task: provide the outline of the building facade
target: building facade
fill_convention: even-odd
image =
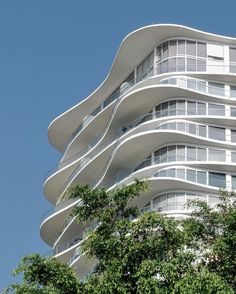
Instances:
[[[104,187],[109,190],[132,182],[134,178],[148,178],[151,182],[151,189],[140,197],[136,203],[143,211],[150,210],[166,213],[175,217],[187,217],[190,212],[185,205],[187,200],[198,198],[206,201],[213,207],[218,201],[217,195],[219,188],[236,189],[236,39],[212,34],[177,25],[151,25],[132,32],[122,42],[110,71],[103,82],[90,96],[55,119],[49,126],[49,140],[54,147],[63,153],[60,163],[47,177],[44,186],[45,196],[55,206],[43,216],[40,231],[43,240],[53,248],[53,254],[62,262],[66,262],[75,268],[80,279],[90,272],[96,261],[88,260],[80,252],[80,246],[88,231],[94,227],[93,223],[83,225],[79,224],[70,215],[72,208],[80,203],[80,199],[68,200],[63,196],[68,188],[76,184],[89,184],[91,188]]]

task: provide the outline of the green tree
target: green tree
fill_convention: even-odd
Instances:
[[[4,291],[4,293],[29,294],[75,294],[79,292],[80,288],[80,283],[76,277],[75,273],[69,266],[59,263],[55,258],[47,257],[40,256],[39,254],[34,254],[29,256],[24,257],[17,268],[13,273],[14,277],[16,275],[23,274],[23,279],[21,284],[14,284]]]
[[[53,258],[44,258],[37,255],[26,257],[17,269],[16,273],[23,273],[23,282],[19,285],[13,285],[12,289],[18,294],[24,293],[29,294],[54,293],[86,293],[90,294],[123,293],[174,293],[202,294],[225,293],[234,293],[236,289],[235,277],[236,261],[234,251],[236,247],[236,206],[231,193],[224,191],[220,191],[221,203],[215,209],[211,208],[204,202],[197,200],[193,201],[188,205],[196,207],[192,217],[184,220],[177,220],[156,212],[148,212],[142,213],[135,205],[138,197],[149,189],[149,182],[136,180],[134,184],[108,192],[103,189],[96,189],[92,190],[87,186],[77,186],[72,188],[65,197],[70,198],[78,198],[82,199],[82,205],[75,207],[73,211],[79,222],[86,223],[97,223],[96,229],[90,232],[81,247],[82,252],[89,258],[96,258],[97,264],[93,271],[83,283],[77,280],[72,270],[66,265],[62,265]]]

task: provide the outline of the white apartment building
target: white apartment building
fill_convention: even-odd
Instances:
[[[236,189],[236,39],[217,35],[178,25],[164,24],[144,27],[129,34],[122,42],[108,75],[102,84],[88,97],[55,119],[49,126],[49,141],[55,148],[63,153],[60,163],[48,176],[44,184],[44,193],[54,207],[43,216],[40,231],[43,240],[53,248],[53,255],[62,262],[67,262],[76,269],[79,278],[86,276],[94,266],[95,261],[88,261],[80,252],[80,246],[87,230],[92,228],[94,224],[81,225],[70,215],[72,208],[80,203],[80,199],[66,200],[61,197],[67,189],[76,184],[89,184],[91,188],[100,187],[112,189],[132,182],[134,178],[148,178],[151,183],[151,189],[137,200],[136,204],[144,210],[154,210],[178,217],[186,217],[191,212],[185,207],[186,200],[197,198],[205,200],[213,206],[218,202],[217,196],[219,188]]]

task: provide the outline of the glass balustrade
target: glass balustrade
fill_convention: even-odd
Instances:
[[[90,231],[91,231],[97,228],[98,224],[99,223],[93,223],[88,227],[81,233],[75,237],[74,237],[65,243],[64,243],[61,245],[55,246],[55,248],[53,250],[53,255],[56,255],[68,249],[81,242],[86,238]]]
[[[180,191],[182,192],[170,192],[158,195],[152,198],[152,200],[145,205],[145,206],[140,210],[144,212],[147,211],[151,211],[166,212],[176,210],[191,210],[195,207],[191,206],[188,206],[187,203],[191,200],[199,200],[204,201],[211,207],[216,207],[214,206],[220,203],[219,197],[216,195],[210,195],[198,193],[188,192],[187,193]]]
[[[234,163],[236,164],[235,152],[233,151],[229,154],[226,155],[226,150],[209,147],[209,148],[197,146],[179,145],[168,145],[170,146],[163,147],[155,151],[148,157],[140,163],[135,165],[129,169],[122,171],[118,172],[114,178],[114,179],[104,183],[103,186],[108,189],[121,181],[125,178],[133,173],[150,166],[160,164],[179,162],[203,162],[209,163],[214,162]]]
[[[225,86],[223,91],[219,92],[219,86],[216,86],[217,83],[213,83],[202,80],[180,76],[161,80],[156,84],[163,84],[176,85],[179,87],[189,89],[208,94],[214,94],[220,96],[235,97],[233,90],[225,90]],[[175,115],[193,115],[214,115],[223,116],[224,111],[221,105],[213,103],[208,103],[207,114],[205,114],[205,107],[203,104],[197,103],[196,106],[191,105],[191,101],[187,101],[188,104],[186,110],[181,109],[181,102],[177,102],[177,107],[169,105],[169,109],[165,109],[165,105],[162,105],[163,108],[160,110],[157,109],[156,113],[156,117],[161,117]],[[61,161],[59,165],[49,171],[45,177],[45,180],[51,175],[61,168],[81,157],[92,149],[97,144],[104,134],[104,129],[103,131],[96,137],[84,148],[66,159]],[[236,117],[236,110],[232,107],[230,113],[232,117]],[[225,116],[229,116],[230,114],[226,114]],[[127,128],[124,125],[123,129]]]
[[[50,216],[63,209],[73,203],[75,204],[76,203],[80,201],[79,199],[69,199],[62,202],[54,207],[50,209],[43,215],[41,219],[41,223],[43,223],[45,219],[46,219]]]

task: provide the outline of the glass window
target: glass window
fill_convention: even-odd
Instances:
[[[185,55],[185,41],[183,40],[178,40],[178,55]]]
[[[177,71],[185,71],[185,58],[183,57],[178,57],[177,60]]]
[[[213,104],[209,103],[208,106],[208,113],[209,115],[224,116],[225,114],[225,106],[216,104]]]
[[[209,184],[210,186],[225,188],[226,186],[226,175],[221,173],[209,172]]]
[[[187,88],[196,90],[196,80],[194,79],[187,79]]]
[[[208,85],[208,92],[211,94],[223,96],[225,95],[224,86],[224,84],[217,83],[211,82],[209,82]]]
[[[204,137],[206,137],[206,126],[202,125],[199,125],[198,128],[198,135]]]
[[[168,102],[165,102],[161,104],[161,116],[168,116]]]
[[[185,194],[183,193],[175,193],[176,197],[176,209],[180,210],[184,209],[185,201]]]
[[[177,161],[184,161],[185,159],[185,146],[183,145],[177,145]]]
[[[209,148],[208,152],[208,156],[210,161],[224,161],[226,160],[225,155],[225,150],[217,149]]]
[[[187,161],[196,161],[196,147],[189,147],[188,145],[187,150]]]
[[[187,55],[196,56],[196,42],[192,41],[187,41],[186,45],[187,49]]]
[[[191,58],[187,58],[187,71],[196,71],[196,59]]]
[[[231,162],[236,162],[236,152],[233,152],[232,150],[231,155]]]
[[[154,57],[154,52],[153,52],[147,56],[144,60],[137,68],[137,82],[140,81],[145,78],[152,75],[153,71]]]
[[[236,86],[230,86],[230,97],[236,98]]]
[[[169,104],[169,114],[170,116],[175,115],[176,115],[176,101],[170,101]]]
[[[161,177],[166,177],[167,175],[167,170],[162,170],[156,174],[156,176]]]
[[[172,161],[176,161],[176,147],[175,145],[173,146],[168,146],[168,162]]]
[[[198,42],[197,45],[197,56],[206,58],[206,45],[207,44],[203,43]]]
[[[192,134],[196,135],[196,125],[194,124],[188,124],[188,132]]]
[[[167,147],[164,147],[159,150],[160,162],[161,163],[167,162]]]
[[[169,56],[168,51],[168,42],[167,42],[163,44],[163,51],[162,58],[167,58]]]
[[[155,107],[155,114],[156,118],[162,117],[161,116],[161,105],[159,105]]]
[[[236,73],[236,64],[230,64],[230,72],[232,73]]]
[[[185,115],[185,101],[183,100],[178,100],[177,103],[177,115]]]
[[[187,115],[196,115],[197,110],[196,107],[196,102],[193,102],[187,101]]]
[[[205,81],[197,80],[197,89],[198,91],[206,93],[206,82]]]
[[[176,130],[176,122],[170,122],[169,124],[168,122],[169,129],[174,130]]]
[[[197,105],[197,114],[200,115],[206,115],[206,103],[204,103],[198,102]]]
[[[206,70],[206,60],[204,59],[197,59],[197,71],[201,71],[205,72]]]
[[[176,56],[177,54],[177,41],[170,41],[169,46],[169,56]]]
[[[173,71],[173,72],[176,71],[176,58],[171,58],[167,61],[169,61],[168,68],[168,72]]]
[[[162,62],[162,68],[161,72],[164,73],[168,72],[168,60],[166,60]]]
[[[208,131],[208,137],[212,139],[223,141],[225,141],[225,130],[224,128],[209,126]]]
[[[205,148],[203,148],[197,147],[197,160],[200,161],[206,161],[207,159],[207,152]]]
[[[231,142],[232,142],[236,143],[236,130],[231,130]]]
[[[175,206],[176,202],[175,197],[175,193],[168,193],[167,196],[167,210],[173,210],[177,208]]]
[[[207,173],[203,171],[197,171],[197,181],[198,183],[206,185],[207,183]]]
[[[161,58],[161,45],[157,47],[157,55],[159,61]]]
[[[236,48],[229,48],[230,62],[236,62]]]
[[[188,168],[187,173],[187,180],[189,181],[196,182],[196,171],[194,170],[189,170]]]
[[[180,132],[181,131],[185,132],[186,131],[185,127],[185,123],[183,122],[177,122],[177,128]]]
[[[177,169],[177,178],[181,179],[185,179],[185,176],[186,174],[184,169]]]
[[[167,172],[167,176],[170,177],[175,177],[176,175],[176,170],[174,169],[168,169]]]
[[[232,107],[231,108],[231,115],[232,117],[236,117],[236,108]]]
[[[232,189],[234,189],[235,191],[236,187],[236,176],[232,176]]]

